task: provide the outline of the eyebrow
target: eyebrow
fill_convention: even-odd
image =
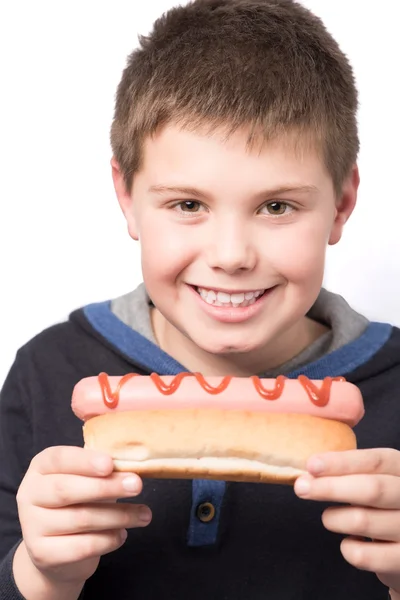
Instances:
[[[185,186],[177,186],[155,185],[149,188],[148,191],[152,193],[161,194],[159,195],[170,193],[182,194],[201,199],[208,197],[208,193],[197,188]],[[264,190],[256,194],[256,196],[264,198],[279,195],[286,193],[316,193],[320,191],[316,186],[310,185],[306,185],[304,186],[282,186],[277,188]]]

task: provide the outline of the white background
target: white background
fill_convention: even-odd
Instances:
[[[136,44],[138,32],[147,33],[158,14],[176,4],[173,0],[152,0],[145,2],[130,0],[11,0],[0,0],[0,165],[0,386],[19,347],[42,329],[65,318],[71,310],[86,303],[103,300],[128,291],[141,281],[139,248],[130,240],[112,188],[109,164],[110,157],[109,134],[115,91],[127,56]],[[362,181],[357,210],[348,225],[343,241],[328,252],[326,287],[343,295],[356,308],[371,318],[400,325],[399,253],[400,249],[399,226],[400,207],[399,186],[400,91],[398,62],[400,47],[396,10],[397,0],[304,0],[305,4],[321,16],[353,63],[360,92],[361,107],[359,117],[362,149],[359,162]]]

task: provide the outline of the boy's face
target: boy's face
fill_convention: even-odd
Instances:
[[[358,182],[356,168],[347,182],[341,199],[335,199],[332,181],[317,154],[307,152],[301,157],[287,146],[272,143],[250,152],[246,147],[246,134],[240,131],[225,141],[221,133],[209,136],[169,126],[145,142],[142,168],[135,176],[131,194],[126,191],[118,165],[113,161],[113,171],[116,190],[133,238],[140,239],[144,282],[158,312],[154,321],[163,348],[185,363],[184,356],[201,353],[234,358],[246,353],[247,359],[253,358],[262,365],[264,356],[270,367],[290,358],[310,342],[305,315],[316,300],[322,284],[326,246],[339,241],[343,225],[354,207]]]

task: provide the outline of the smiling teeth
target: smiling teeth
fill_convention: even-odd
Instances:
[[[265,291],[265,289],[242,293],[235,293],[231,294],[224,292],[212,290],[204,288],[197,288],[198,292],[205,302],[211,305],[223,307],[245,307],[255,303],[258,297],[262,295]]]

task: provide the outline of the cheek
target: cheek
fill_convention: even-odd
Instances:
[[[277,233],[275,240],[271,240],[270,257],[271,262],[275,270],[280,273],[289,281],[297,283],[301,283],[307,280],[316,279],[320,280],[323,276],[328,235],[326,227],[322,227],[320,223],[315,222],[293,227]]]
[[[196,253],[196,248],[188,226],[185,231],[180,231],[178,236],[175,228],[165,220],[161,222],[154,219],[141,222],[140,237],[141,255],[143,274],[145,278],[157,279],[164,282],[176,277],[193,260]]]

